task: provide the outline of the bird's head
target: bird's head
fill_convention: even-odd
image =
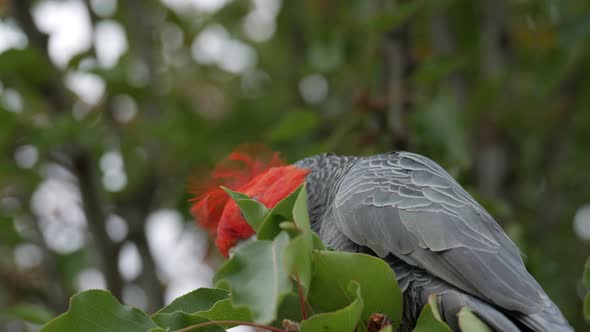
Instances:
[[[250,238],[255,232],[245,220],[238,206],[220,186],[242,193],[258,201],[270,209],[291,193],[304,182],[309,170],[286,164],[279,154],[259,145],[243,145],[234,150],[227,158],[217,164],[206,181],[200,180],[188,187],[194,196],[191,200],[191,212],[197,223],[210,232],[216,239],[215,243],[222,254],[227,257],[230,249],[242,240]]]

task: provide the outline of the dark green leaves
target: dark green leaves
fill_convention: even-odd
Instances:
[[[211,314],[219,311],[219,304],[229,301],[229,294],[228,290],[201,288],[180,297],[175,300],[152,316],[153,320],[160,326],[173,330],[178,329],[197,324],[207,322],[211,319]],[[220,332],[224,330],[218,326],[209,326],[200,331]],[[231,311],[230,308],[223,307],[223,310]]]
[[[301,186],[292,193],[278,203],[270,211],[263,221],[261,226],[257,233],[257,238],[260,240],[265,240],[274,238],[281,230],[280,224],[284,221],[294,221],[294,215],[293,211],[295,203],[301,193],[303,186]],[[307,213],[304,217],[307,218]]]
[[[274,317],[283,295],[290,290],[285,282],[289,276],[293,279],[301,282],[302,294],[314,310],[322,313],[302,322],[301,329],[308,331],[351,331],[360,326],[364,326],[368,317],[374,313],[384,313],[397,328],[401,320],[402,299],[394,272],[383,260],[368,255],[327,251],[313,251],[314,247],[324,249],[321,241],[312,233],[307,210],[307,196],[305,187],[301,186],[268,212],[258,231],[258,241],[245,245],[237,250],[232,258],[216,275],[219,285],[229,284],[235,306],[246,306],[252,310],[255,322],[269,322],[279,317]],[[244,204],[248,199],[238,194],[231,196],[243,203],[240,206],[244,215],[248,206]]]
[[[228,194],[237,204],[239,206],[244,217],[250,226],[257,232],[262,222],[266,217],[269,213],[265,206],[259,202],[241,193],[233,191],[227,188],[222,187]]]
[[[312,232],[308,215],[306,190],[304,184],[270,210],[243,194],[225,189],[237,203],[248,222],[258,230],[258,239],[241,245],[233,249],[231,258],[220,268],[214,278],[219,289],[198,289],[180,297],[151,316],[136,309],[121,305],[108,292],[95,290],[73,296],[69,311],[46,325],[41,332],[92,331],[102,332],[135,331],[161,332],[188,329],[203,332],[220,332],[237,325],[263,325],[267,329],[280,332],[284,318],[300,325],[300,332],[366,332],[369,320],[374,323],[374,313],[392,323],[380,331],[391,332],[400,328],[402,309],[402,296],[393,270],[380,258],[364,254],[332,251],[326,250],[317,235]],[[415,331],[420,332],[451,331],[437,312],[436,295],[432,295],[419,318]],[[458,316],[462,331],[488,332],[489,328],[467,308],[463,308]]]
[[[184,308],[181,310],[176,310],[172,312],[164,312],[168,307],[157,313],[152,317],[157,324],[172,330],[179,329],[211,321],[234,321],[251,322],[251,318],[250,311],[246,308],[234,308],[229,298],[217,301],[209,308],[203,308],[203,310],[194,311],[188,308]],[[224,331],[220,326],[212,325],[214,326],[208,326],[198,329],[200,331],[209,331],[213,332]],[[189,301],[193,300],[199,302],[201,300],[195,297],[200,294],[195,294],[185,300]],[[238,324],[223,324],[224,327],[230,327]],[[215,289],[202,289],[208,291],[224,291]]]
[[[281,233],[274,241],[266,240],[258,241],[247,244],[237,250],[232,257],[218,272],[215,277],[216,284],[223,287],[227,287],[231,290],[233,302],[237,306],[247,306],[251,311],[254,322],[267,323],[274,321],[281,299],[292,290],[286,266],[284,252],[289,240],[287,233]]]
[[[363,300],[361,294],[361,288],[358,283],[354,281],[350,281],[350,282],[345,290],[346,294],[346,298],[351,299],[347,305],[341,309],[326,313],[316,315],[305,321],[301,325],[301,332],[314,332],[318,331],[327,332],[352,332],[356,329],[362,313],[363,311]]]
[[[209,309],[217,302],[229,298],[229,294],[228,290],[218,289],[201,288],[184,295],[176,299],[171,303],[157,312],[157,314],[166,314],[178,311],[181,311],[190,313]]]
[[[347,288],[349,284],[353,280],[359,284],[364,298],[366,299],[362,317],[366,320],[372,313],[385,313],[397,328],[401,320],[402,304],[402,298],[394,272],[384,261],[376,257],[363,254],[349,253],[330,251],[320,251],[314,253],[313,258],[314,274],[309,295],[309,299],[312,305],[324,311],[332,311],[344,306],[349,302]]]

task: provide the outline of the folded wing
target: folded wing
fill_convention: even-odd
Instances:
[[[359,161],[343,179],[336,195],[333,210],[336,225],[344,235],[357,244],[368,247],[382,257],[393,254],[407,263],[421,268],[466,292],[508,310],[531,314],[542,311],[550,302],[541,288],[524,267],[519,251],[494,220],[446,171],[429,159],[415,154],[401,152],[375,156]]]

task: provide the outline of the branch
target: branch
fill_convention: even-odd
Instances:
[[[496,110],[506,99],[510,92],[509,86],[506,84],[500,88],[499,98],[491,108],[483,110],[479,123],[474,133],[477,144],[474,148],[475,162],[475,171],[478,190],[486,196],[498,198],[502,197],[508,172],[508,165],[509,153],[496,118]],[[509,58],[507,23],[504,1],[486,0],[481,2],[483,19],[481,29],[481,43],[480,47],[482,82],[498,82],[503,78]]]
[[[101,268],[105,276],[107,286],[117,298],[121,298],[123,282],[118,272],[118,246],[111,241],[104,226],[106,217],[100,197],[101,188],[97,180],[98,175],[93,164],[92,154],[84,148],[75,144],[71,156],[74,173],[78,179],[82,198],[83,207],[96,246]],[[30,12],[31,4],[30,0],[13,0],[11,3],[20,25],[27,35],[33,47],[41,51],[50,67],[56,73],[48,84],[40,86],[40,89],[53,107],[53,113],[58,114],[71,109],[72,103],[66,96],[62,78],[63,74],[51,61],[49,57],[47,36],[37,29]]]
[[[148,301],[146,307],[147,311],[154,311],[160,308],[164,305],[164,288],[157,276],[157,265],[151,252],[148,243],[145,231],[145,221],[150,213],[153,209],[155,198],[155,194],[159,186],[158,175],[153,172],[148,172],[142,182],[142,186],[135,190],[125,199],[115,202],[115,210],[129,223],[129,232],[128,239],[135,243],[139,253],[144,273],[140,275],[139,282],[146,293]],[[114,119],[112,98],[106,92],[106,97],[104,103],[104,111],[113,131],[113,135],[119,137],[119,141],[124,144],[124,133]],[[99,19],[92,10],[90,5],[89,0],[85,0],[86,5],[91,19],[92,26],[95,27]],[[153,58],[150,58],[146,60],[150,69],[150,83],[154,80]],[[155,100],[148,101],[144,108],[148,110],[151,106],[159,110],[157,100],[152,97],[148,97]],[[137,12],[143,12],[143,7],[136,7],[132,19],[136,20]],[[143,49],[149,50],[141,53],[145,55],[147,51],[151,54],[153,51],[150,44],[143,46]],[[96,56],[96,50],[94,44],[90,52]],[[140,24],[148,24],[143,20],[139,20]],[[142,35],[141,38],[149,39],[150,33],[147,37]],[[141,17],[150,15],[139,15]],[[151,93],[150,96],[154,95],[156,93]],[[153,91],[154,87],[150,85]]]
[[[97,180],[98,176],[93,164],[92,153],[81,147],[74,147],[72,155],[73,172],[78,179],[82,198],[82,204],[97,251],[101,268],[105,276],[107,286],[117,298],[121,298],[123,283],[118,271],[118,260],[119,246],[114,244],[109,238],[104,225],[106,216],[100,196],[101,189]],[[30,12],[31,4],[30,0],[13,0],[11,3],[19,23],[27,35],[33,47],[37,48],[45,55],[48,65],[55,74],[52,79],[40,88],[52,106],[55,114],[71,109],[72,105],[64,93],[63,74],[50,60],[47,45],[47,36],[37,29]]]
[[[146,311],[154,311],[160,308],[164,305],[164,288],[157,276],[157,265],[150,249],[145,230],[145,221],[153,209],[156,201],[155,197],[159,185],[157,175],[152,172],[148,172],[143,181],[142,185],[133,192],[128,199],[117,202],[117,212],[129,223],[129,234],[128,239],[134,242],[138,249],[142,263],[143,272],[139,278],[139,282],[146,293],[148,301]]]
[[[99,257],[99,263],[105,276],[107,288],[118,298],[122,297],[123,281],[118,270],[119,246],[114,243],[109,237],[105,227],[106,216],[101,198],[100,184],[98,182],[97,173],[94,165],[96,164],[90,154],[84,151],[80,151],[72,156],[73,166],[73,171],[77,175],[84,209]]]
[[[147,84],[150,92],[142,106],[145,115],[156,117],[163,113],[160,101],[156,98],[160,93],[160,84],[157,73],[157,64],[155,51],[157,47],[153,36],[155,35],[156,29],[146,17],[152,17],[153,13],[152,3],[141,0],[125,0],[127,18],[129,22],[129,30],[131,37],[130,42],[136,41],[136,46],[130,49],[136,48],[139,53],[135,55],[137,59],[141,59],[146,66],[148,75],[147,80]]]
[[[434,50],[439,54],[445,57],[450,58],[455,57],[457,53],[455,39],[448,20],[448,16],[446,12],[437,12],[430,17],[430,30],[431,40]],[[467,85],[463,74],[455,69],[447,78],[449,85],[457,100],[460,106],[465,106],[467,99]]]
[[[392,139],[393,148],[407,150],[411,144],[411,137],[407,123],[407,114],[412,108],[410,78],[415,66],[411,51],[412,47],[411,43],[410,22],[405,22],[401,26],[394,28],[387,33],[384,42],[384,70],[385,74],[384,81],[385,92],[384,95],[388,96],[388,103],[386,118],[387,127]]]
[[[42,267],[47,276],[45,288],[48,296],[47,301],[51,308],[56,312],[63,312],[67,310],[69,301],[69,292],[66,287],[62,276],[58,270],[55,254],[50,249],[45,239],[39,226],[39,221],[35,216],[31,216],[33,219],[31,223],[33,232],[35,237],[34,242],[42,248],[43,254]]]
[[[16,18],[33,47],[41,52],[47,62],[47,66],[53,73],[48,77],[52,77],[48,81],[40,83],[39,90],[46,96],[54,111],[61,112],[67,110],[70,103],[68,99],[68,95],[62,81],[58,78],[61,78],[60,70],[51,62],[48,49],[48,36],[39,30],[36,26],[30,11],[31,3],[29,0],[11,0],[11,6]]]

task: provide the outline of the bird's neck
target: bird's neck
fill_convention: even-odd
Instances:
[[[329,217],[335,196],[342,179],[359,158],[351,156],[339,156],[332,154],[323,154],[306,158],[295,163],[295,166],[308,169],[311,171],[306,178],[306,182],[308,198],[308,207],[312,229],[319,233],[322,223]]]

